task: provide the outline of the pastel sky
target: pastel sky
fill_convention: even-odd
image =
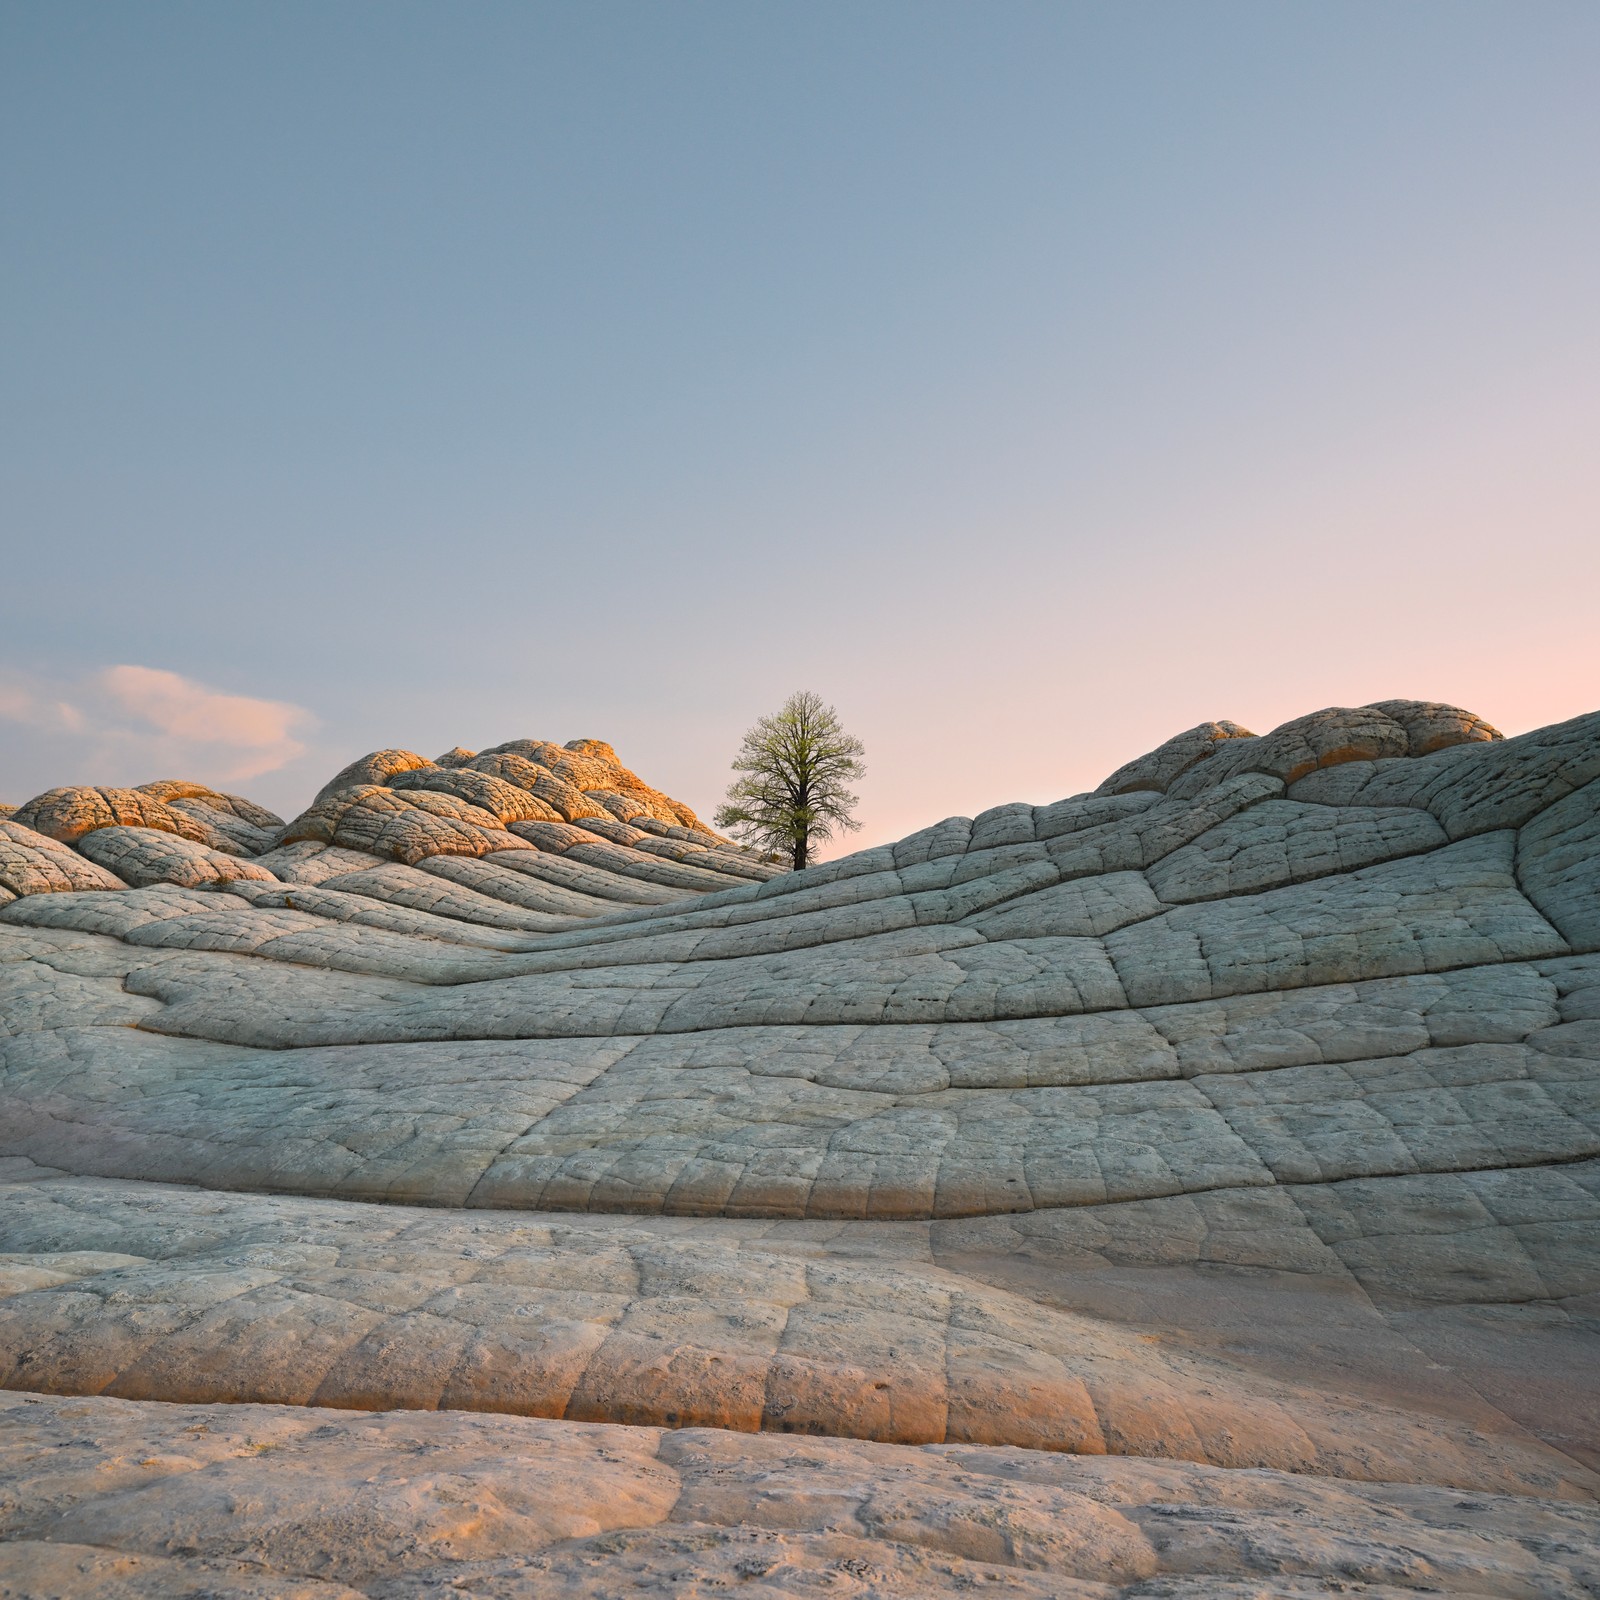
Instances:
[[[55,783],[198,776],[292,813],[345,760],[391,743],[430,753],[522,736],[607,738],[646,778],[709,814],[744,727],[799,686],[824,694],[868,746],[860,844],[1008,800],[1059,798],[1202,718],[1230,718],[1260,731],[1305,710],[1399,696],[1452,700],[1515,732],[1600,707],[1600,15],[1592,0],[1251,1],[648,0],[491,3],[2,0],[0,26],[0,797],[16,803]]]

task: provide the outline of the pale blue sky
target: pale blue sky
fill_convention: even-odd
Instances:
[[[1407,694],[1459,700],[1512,730],[1600,705],[1600,5],[1419,0],[1381,4],[664,3],[4,4],[0,2],[0,795],[15,802],[52,783],[195,774],[294,809],[336,765],[377,744],[437,750],[522,736],[607,738],[650,780],[709,811],[743,727],[801,685],[831,698],[868,744],[864,841],[1013,798],[1055,798],[1202,716],[1265,726],[1313,707]]]

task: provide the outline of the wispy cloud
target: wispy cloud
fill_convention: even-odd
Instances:
[[[307,749],[299,736],[315,725],[313,714],[295,704],[227,693],[171,671],[123,663],[67,684],[12,674],[0,678],[0,719],[72,750],[72,767],[94,772],[100,782],[139,781],[159,776],[182,776],[217,784],[241,782],[282,768]]]
[[[0,678],[0,719],[43,731],[82,732],[87,726],[83,712],[73,704],[40,691],[38,686],[17,677]]]
[[[311,724],[311,713],[293,704],[222,693],[170,671],[125,664],[111,667],[99,675],[98,684],[111,701],[170,740],[197,747],[218,747],[233,754],[230,775],[239,780],[277,769],[305,751],[305,746],[293,732]]]

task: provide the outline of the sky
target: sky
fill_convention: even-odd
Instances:
[[[799,687],[818,691],[867,746],[857,847],[1006,801],[1059,799],[1199,720],[1229,718],[1260,732],[1316,708],[1400,697],[1453,701],[1513,733],[1600,708],[1600,7],[1587,0],[1262,1],[592,0],[503,3],[0,0],[0,798],[15,804],[54,784],[196,777],[293,814],[337,767],[368,750],[601,737],[646,779],[709,815],[745,728]]]

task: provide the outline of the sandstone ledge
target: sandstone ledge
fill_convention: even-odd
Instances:
[[[295,1407],[136,1405],[119,1400],[0,1396],[6,1494],[0,1502],[0,1591],[14,1596],[348,1598],[354,1595],[621,1596],[993,1594],[1097,1600],[1198,1600],[1198,1596],[1449,1595],[1576,1597],[1591,1595],[1600,1572],[1600,1530],[1591,1511],[1569,1505],[1397,1485],[1353,1485],[1267,1472],[966,1447],[903,1449],[879,1445],[491,1417],[393,1412],[370,1416]]]

